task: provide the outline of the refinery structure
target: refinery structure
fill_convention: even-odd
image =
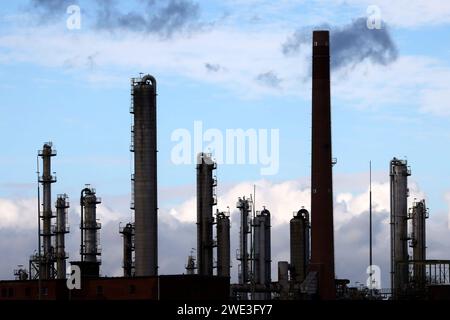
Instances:
[[[15,270],[16,280],[0,281],[0,300],[85,300],[106,299],[161,300],[181,299],[192,300],[265,300],[406,299],[437,299],[450,297],[450,260],[427,260],[426,223],[429,213],[424,199],[417,200],[408,208],[408,176],[412,175],[406,160],[393,158],[389,165],[391,204],[390,220],[391,238],[391,289],[380,289],[372,280],[364,290],[350,287],[348,279],[336,279],[334,240],[333,211],[333,166],[336,162],[332,157],[329,31],[314,31],[312,42],[312,105],[311,208],[307,209],[300,203],[290,222],[290,261],[272,261],[271,242],[271,215],[276,213],[265,207],[257,208],[254,194],[237,196],[235,207],[239,213],[239,237],[237,253],[230,254],[230,213],[217,209],[216,187],[218,182],[215,173],[217,165],[212,154],[202,152],[197,155],[196,174],[197,208],[197,248],[188,258],[185,273],[180,275],[159,275],[158,260],[157,125],[157,90],[155,78],[150,75],[131,79],[131,112],[133,119],[130,150],[133,156],[134,172],[131,177],[131,206],[135,219],[118,228],[123,240],[123,277],[101,277],[101,222],[97,217],[97,207],[102,201],[94,188],[89,185],[81,187],[79,202],[77,197],[70,204],[68,194],[60,194],[52,201],[52,186],[56,181],[56,176],[52,170],[52,160],[57,154],[50,141],[37,153],[40,158],[38,206],[38,236],[37,251],[29,259],[29,266]],[[77,230],[68,230],[68,209],[70,205],[80,205],[80,242],[79,259],[68,257],[65,247],[66,237]],[[67,279],[72,276],[67,273],[68,266],[81,270],[81,288],[68,288]],[[234,259],[238,261],[236,282],[231,281],[231,264]],[[278,280],[272,279],[272,271],[278,269]]]

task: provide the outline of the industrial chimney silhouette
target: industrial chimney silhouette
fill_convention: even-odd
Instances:
[[[331,124],[330,89],[330,64],[329,31],[314,31],[312,49],[313,54],[312,71],[312,151],[311,192],[311,264],[310,271],[317,271],[318,283],[318,294],[320,299],[326,300],[335,299],[336,295],[334,265],[334,241],[333,218],[332,171]]]

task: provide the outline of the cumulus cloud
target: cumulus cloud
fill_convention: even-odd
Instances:
[[[358,18],[350,24],[340,27],[321,26],[319,29],[331,29],[330,36],[331,66],[333,70],[349,66],[353,67],[366,59],[376,64],[386,65],[396,60],[398,55],[397,49],[386,26],[381,29],[368,29],[366,23],[366,18]],[[286,41],[282,46],[282,50],[285,55],[290,55],[299,51],[302,46],[310,42],[312,31],[303,29],[297,31],[291,36]]]
[[[0,198],[0,211],[1,215],[0,224],[0,229],[32,229],[36,227],[37,221],[36,215],[37,207],[37,198],[13,199],[15,200]]]

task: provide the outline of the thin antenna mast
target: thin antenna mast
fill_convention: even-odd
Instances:
[[[373,283],[373,278],[372,280],[373,273],[372,266],[373,262],[372,251],[372,176],[371,165],[371,161],[369,161],[369,221],[369,256],[370,276],[370,289],[372,289]]]

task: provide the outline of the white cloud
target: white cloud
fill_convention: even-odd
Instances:
[[[0,198],[0,230],[9,228],[12,229],[37,229],[37,198],[19,199],[12,200]]]
[[[335,242],[336,272],[338,276],[361,282],[365,281],[368,256],[368,190],[361,175],[340,175],[335,176]],[[298,180],[275,182],[261,180],[255,182],[257,209],[267,206],[272,214],[272,249],[273,255],[272,274],[274,281],[277,276],[276,261],[289,261],[289,221],[292,217],[292,213],[302,206],[309,208],[310,192],[308,185]],[[196,246],[196,199],[188,193],[181,193],[186,200],[175,206],[161,204],[159,224],[159,242],[160,270],[161,274],[183,273],[186,257],[192,248]],[[0,198],[0,243],[9,245],[0,245],[1,252],[8,255],[10,259],[0,261],[0,278],[10,278],[12,269],[18,264],[26,264],[27,257],[36,249],[36,206],[35,199],[13,200]],[[98,207],[99,218],[102,224],[101,235],[102,249],[102,275],[117,276],[121,274],[122,240],[118,232],[119,222],[128,222],[130,218],[128,207],[128,196],[106,196]],[[373,182],[374,251],[374,262],[382,268],[384,286],[389,286],[389,183],[383,180]],[[446,216],[433,212],[428,221],[428,257],[446,259],[450,250],[450,234]],[[224,211],[228,205],[232,211],[231,252],[234,253],[238,245],[239,219],[235,206],[237,198],[241,196],[249,196],[253,189],[253,182],[242,182],[221,192],[218,199],[219,208]],[[67,237],[67,249],[70,254],[70,261],[77,260],[79,247],[78,210],[74,204],[69,214],[71,232]],[[409,181],[410,190],[409,205],[416,199],[423,199],[425,195],[414,181]],[[237,273],[237,261],[233,260],[232,276],[236,279]],[[358,191],[348,191],[347,185],[357,186]],[[446,198],[450,205],[450,192]]]
[[[421,105],[420,110],[425,113],[429,113],[433,114],[437,116],[450,116],[450,85],[446,82],[442,83],[442,87],[426,89],[422,91],[421,100]]]

